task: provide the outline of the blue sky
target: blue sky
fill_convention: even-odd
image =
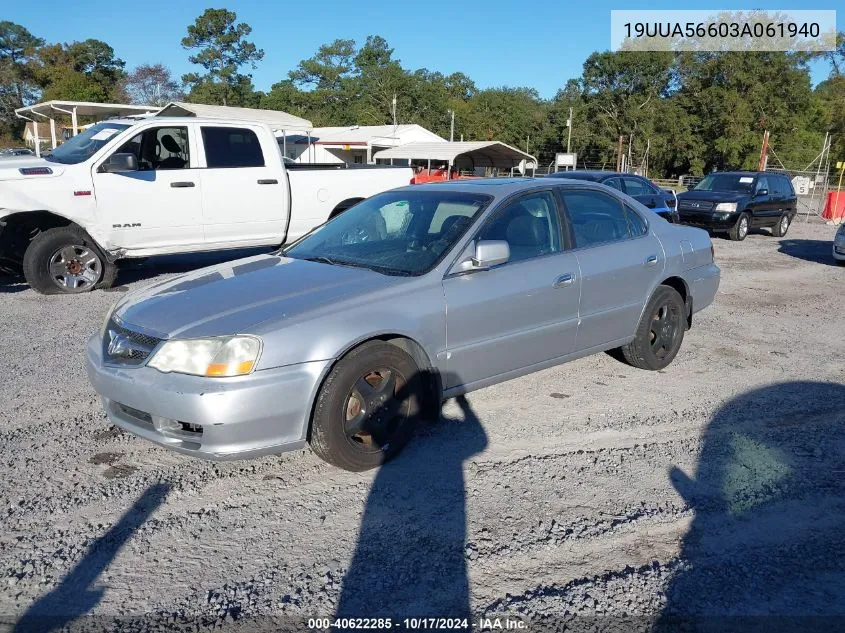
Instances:
[[[254,28],[250,38],[265,51],[264,59],[252,73],[256,89],[267,90],[302,59],[311,56],[320,44],[339,38],[351,38],[361,42],[370,34],[385,36],[406,68],[426,67],[446,74],[462,70],[481,87],[506,85],[535,87],[543,97],[552,97],[568,78],[579,77],[583,62],[590,53],[610,47],[610,9],[637,8],[636,3],[598,0],[578,5],[560,2],[544,4],[494,0],[466,2],[384,2],[379,0],[296,2],[276,0],[245,0],[221,2],[186,0],[149,0],[118,6],[111,0],[78,0],[70,5],[65,1],[43,0],[36,5],[7,2],[0,17],[25,25],[31,32],[51,42],[66,42],[94,37],[107,41],[127,63],[127,70],[141,63],[164,63],[178,76],[193,69],[180,43],[188,25],[208,6],[229,8]],[[841,1],[817,0],[810,6],[803,2],[781,2],[766,9],[842,9]],[[752,7],[718,2],[687,5],[688,9],[740,9]],[[639,5],[651,9],[678,9],[678,2],[652,2]],[[813,69],[814,83],[824,79],[829,69],[818,63]],[[845,10],[837,14],[838,30],[845,30]]]

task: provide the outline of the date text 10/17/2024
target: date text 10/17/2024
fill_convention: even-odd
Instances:
[[[480,631],[517,630],[526,631],[528,627],[526,622],[520,619],[505,617],[492,617],[473,620],[465,618],[406,618],[402,619],[384,618],[309,618],[308,623],[308,629],[315,630],[328,630],[332,629],[347,630],[355,629],[360,630],[448,630],[465,631],[469,630]]]

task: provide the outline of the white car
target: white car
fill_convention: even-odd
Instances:
[[[413,170],[405,167],[342,169],[285,164],[275,134],[267,123],[246,120],[176,116],[116,119],[99,122],[43,156],[0,162],[0,268],[22,271],[31,288],[46,294],[76,293],[110,285],[115,280],[117,260],[158,255],[277,245],[292,241],[363,199],[410,182]]]
[[[845,265],[845,221],[839,227],[834,238],[832,252],[834,260],[841,265]]]

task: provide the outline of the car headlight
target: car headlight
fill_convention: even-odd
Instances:
[[[734,212],[737,208],[737,202],[727,203],[718,203],[715,207],[714,211],[730,212]]]
[[[200,339],[171,340],[164,343],[148,362],[149,366],[164,372],[171,372],[210,377],[228,377],[244,375],[251,373],[257,362],[261,349],[260,339],[250,336],[238,335],[234,336]]]

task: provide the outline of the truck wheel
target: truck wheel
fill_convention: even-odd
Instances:
[[[785,214],[780,217],[777,223],[772,229],[772,235],[775,237],[781,237],[785,236],[789,228],[790,224],[790,220],[789,215]]]
[[[310,442],[313,451],[326,462],[349,471],[363,471],[376,467],[398,454],[410,438],[420,414],[424,394],[419,370],[413,359],[399,347],[380,341],[372,341],[363,344],[342,358],[329,373],[317,397],[313,415]]]
[[[116,279],[116,267],[108,261],[94,242],[82,230],[69,226],[50,229],[40,232],[29,244],[24,254],[23,269],[25,279],[33,289],[42,294],[75,294],[89,291],[97,287],[109,287]]]
[[[734,241],[741,241],[745,239],[748,233],[750,224],[749,215],[746,213],[742,213],[737,220],[736,224],[728,231],[729,238]]]
[[[686,328],[685,305],[681,295],[671,286],[659,285],[646,306],[633,341],[619,349],[626,362],[635,367],[648,370],[661,370],[670,364],[680,349]]]

